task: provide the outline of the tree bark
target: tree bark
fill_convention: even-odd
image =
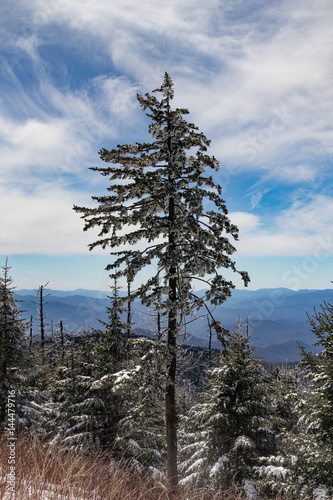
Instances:
[[[127,325],[126,342],[126,346],[127,351],[128,355],[130,351],[130,347],[131,327],[131,287],[129,279],[127,281],[127,300],[128,298],[127,307]]]
[[[212,368],[212,327],[209,320],[209,317],[207,318],[209,330],[209,369],[211,372]]]
[[[43,290],[44,286],[40,286],[39,291],[39,297],[40,299],[39,304],[39,308],[40,332],[41,341],[42,359],[43,363],[45,363],[45,336],[44,315],[44,309]]]
[[[32,314],[30,318],[30,322],[29,339],[29,347],[32,347],[33,328],[33,318]]]
[[[167,342],[171,358],[168,370],[168,382],[166,387],[165,402],[166,435],[167,445],[167,471],[169,492],[173,495],[177,487],[178,483],[177,456],[177,438],[176,415],[176,399],[175,395],[176,375],[176,357],[177,335],[177,309],[176,305],[177,297],[177,287],[176,268],[172,265],[169,271],[169,297],[170,303],[168,317],[168,335]],[[174,201],[171,197],[169,203],[169,220],[171,229],[175,214]],[[169,249],[171,257],[175,248],[174,236],[172,230],[169,230]]]
[[[61,344],[61,359],[64,360],[65,351],[64,346],[64,335],[63,322],[64,321],[60,320],[60,326]]]

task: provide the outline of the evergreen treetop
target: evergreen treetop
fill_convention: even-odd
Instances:
[[[163,95],[160,101],[152,94],[137,95],[139,103],[151,120],[149,131],[155,141],[148,143],[137,143],[133,145],[121,145],[111,150],[101,149],[100,156],[103,161],[111,165],[91,168],[110,179],[109,195],[91,197],[98,203],[95,208],[73,207],[85,220],[84,231],[95,226],[100,227],[99,239],[89,245],[90,249],[100,246],[111,249],[116,260],[106,268],[112,272],[112,277],[127,276],[132,280],[141,269],[153,263],[158,272],[139,288],[137,295],[154,300],[161,288],[167,293],[171,270],[177,275],[178,299],[190,300],[191,280],[198,278],[209,288],[205,298],[215,303],[222,303],[230,293],[233,284],[222,276],[219,268],[230,268],[238,273],[236,266],[231,257],[235,250],[226,235],[238,240],[238,228],[230,222],[225,202],[221,197],[222,188],[213,181],[212,175],[205,175],[207,170],[218,170],[219,165],[216,159],[206,153],[210,142],[195,125],[186,121],[183,116],[189,113],[187,109],[177,108],[172,111],[173,83],[167,72],[161,87],[152,92]],[[147,244],[145,250],[129,249],[128,245],[134,246],[143,239]],[[246,285],[249,280],[247,273],[239,271]],[[116,250],[125,244],[127,249]],[[158,278],[162,278],[161,286]]]

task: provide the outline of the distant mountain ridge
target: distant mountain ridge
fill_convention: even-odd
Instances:
[[[309,328],[307,313],[311,316],[315,306],[317,310],[324,301],[333,303],[333,290],[303,290],[295,291],[284,288],[277,289],[241,290],[236,289],[223,305],[216,308],[213,313],[215,318],[220,321],[225,328],[233,330],[239,319],[244,325],[249,319],[249,333],[252,345],[258,348],[257,354],[268,362],[297,361],[300,357],[297,343],[305,345],[309,350],[317,339]],[[94,328],[100,327],[100,321],[105,321],[107,317],[106,309],[110,304],[111,291],[86,290],[82,289],[67,291],[45,289],[45,296],[50,294],[46,300],[45,309],[49,323],[52,319],[55,326],[61,319],[68,330],[78,330],[90,325]],[[208,327],[206,317],[200,317],[204,310],[198,312],[198,319],[188,326],[188,330],[192,337],[186,341],[191,344],[203,346],[208,344]],[[147,333],[154,330],[156,321],[138,301],[133,303],[133,321],[136,329],[144,329]],[[20,303],[20,308],[24,311],[23,317],[28,319],[35,314],[36,306],[31,300],[36,300],[36,290],[17,290],[15,294]],[[218,347],[218,343],[214,341],[214,347]],[[196,293],[203,295],[203,290]]]

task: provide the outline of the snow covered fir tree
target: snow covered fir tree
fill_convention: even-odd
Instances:
[[[166,443],[165,442],[163,401],[165,384],[167,379],[167,369],[166,360],[168,356],[167,347],[164,342],[143,338],[132,339],[130,354],[126,368],[112,375],[103,377],[97,386],[107,387],[122,400],[122,417],[119,421],[117,429],[117,435],[113,449],[124,458],[128,459],[140,469],[144,468],[161,475],[165,468]]]
[[[26,329],[26,324],[21,318],[22,313],[19,309],[14,296],[13,286],[13,281],[9,274],[10,269],[7,258],[6,263],[2,268],[3,272],[0,278],[0,371],[1,375],[0,382],[0,427],[4,424],[6,416],[6,406],[8,391],[17,389],[19,378],[19,370],[24,363],[24,345],[25,347],[24,337]]]
[[[116,282],[112,288],[114,294],[108,298],[111,300],[111,306],[107,308],[108,316],[108,322],[101,322],[102,329],[86,331],[82,334],[71,334],[66,342],[66,354],[56,368],[50,393],[52,413],[48,423],[49,428],[53,437],[52,442],[63,442],[70,448],[92,449],[96,451],[110,449],[114,446],[121,413],[123,394],[116,393],[98,382],[105,377],[115,374],[123,368],[127,353],[124,333],[125,328],[120,318],[122,310],[119,303],[118,288]]]
[[[3,272],[0,278],[0,431],[5,428],[8,418],[8,393],[16,395],[11,398],[11,403],[15,410],[15,429],[20,430],[33,429],[43,434],[47,410],[39,403],[46,403],[47,399],[43,395],[34,385],[34,361],[26,335],[28,328],[28,322],[22,318],[22,311],[19,303],[15,298],[13,280],[10,275],[10,268],[7,257],[6,262],[2,268]]]
[[[217,490],[221,485],[226,489],[235,483],[243,485],[255,479],[255,468],[259,457],[274,452],[275,444],[272,429],[272,418],[269,394],[264,379],[263,368],[258,358],[253,356],[255,349],[249,347],[249,337],[241,333],[241,325],[238,323],[236,331],[228,336],[222,350],[216,367],[210,371],[208,391],[202,394],[202,402],[192,407],[188,414],[182,415],[181,436],[181,471],[184,477],[183,484],[192,484],[196,486],[206,486],[215,485]]]
[[[163,301],[163,309],[168,318],[167,335],[166,339],[169,351],[168,374],[165,390],[165,414],[167,457],[167,469],[170,488],[175,488],[178,482],[177,459],[177,422],[175,392],[177,365],[177,340],[186,317],[204,304],[222,304],[231,293],[234,284],[223,276],[222,270],[229,269],[240,274],[246,286],[250,278],[245,271],[238,271],[231,257],[235,250],[228,237],[238,240],[238,228],[229,221],[225,203],[221,196],[221,188],[206,171],[219,169],[219,164],[214,157],[207,154],[210,142],[193,124],[186,121],[183,116],[189,113],[187,109],[171,109],[171,102],[174,96],[173,82],[166,72],[162,86],[153,92],[161,95],[160,101],[152,94],[137,95],[139,103],[150,119],[149,131],[153,138],[153,142],[119,146],[112,150],[101,149],[100,158],[111,166],[91,168],[110,179],[109,194],[92,199],[98,204],[92,208],[74,206],[85,221],[85,231],[96,226],[100,228],[99,239],[90,245],[90,249],[100,246],[111,250],[115,260],[106,268],[111,272],[111,279],[124,277],[132,281],[141,271],[149,266],[151,274],[148,280],[140,286],[135,295],[147,306]],[[204,297],[197,297],[193,292],[192,281],[198,279],[208,287]],[[145,250],[138,250],[138,242],[146,242]],[[132,250],[118,250],[122,245],[133,246]]]

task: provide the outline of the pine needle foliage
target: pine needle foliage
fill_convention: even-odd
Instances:
[[[258,358],[253,356],[254,349],[250,348],[248,336],[242,334],[240,324],[237,329],[227,340],[225,348],[222,352],[217,366],[211,371],[208,391],[202,395],[202,402],[192,408],[187,415],[182,416],[181,443],[182,441],[181,467],[184,477],[183,483],[199,486],[207,486],[213,483],[218,487],[229,488],[233,483],[242,484],[255,479],[255,466],[261,456],[273,451],[274,445],[268,393],[264,379],[264,374]]]
[[[120,315],[122,310],[119,304],[118,288],[115,282],[111,299],[111,305],[108,309],[108,322],[101,322],[103,328],[97,331],[74,335],[67,341],[66,354],[56,371],[51,392],[54,414],[49,423],[53,442],[63,441],[71,449],[81,449],[110,450],[114,445],[118,423],[122,415],[122,403],[123,395],[115,393],[99,382],[122,369],[127,356],[125,333],[125,328],[121,321]]]
[[[22,369],[24,362],[24,336],[26,328],[26,324],[21,318],[22,311],[19,310],[17,301],[15,300],[14,293],[13,281],[9,274],[10,269],[6,258],[6,264],[2,268],[3,272],[0,278],[0,427],[4,422],[6,415],[6,403],[9,390],[15,390],[17,387],[19,369]]]
[[[96,423],[96,414],[99,409],[99,402],[91,398],[90,387],[93,382],[92,369],[92,359],[81,356],[81,350],[86,353],[87,339],[80,340],[80,336],[73,332],[66,341],[66,353],[63,360],[56,368],[53,375],[49,380],[50,406],[53,410],[48,422],[48,437],[53,443],[62,441],[68,449],[84,449],[88,447],[94,449],[98,448],[96,435],[100,430]],[[90,351],[93,347],[92,339],[88,338]]]
[[[145,338],[131,339],[130,359],[126,368],[110,377],[111,389],[115,394],[123,395],[124,416],[119,422],[117,432],[116,449],[121,451],[124,457],[133,459],[147,469],[152,467],[161,473],[165,468],[165,458],[166,446],[164,429],[165,425],[163,407],[164,392],[167,381],[167,371],[168,351],[165,343]]]

